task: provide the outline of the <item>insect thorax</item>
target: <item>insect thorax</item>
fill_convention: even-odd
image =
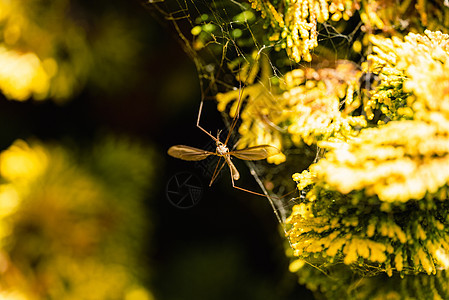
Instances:
[[[217,153],[221,155],[224,155],[229,152],[229,150],[225,145],[220,142],[217,142]]]

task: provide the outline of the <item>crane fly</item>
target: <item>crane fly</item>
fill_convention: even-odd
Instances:
[[[211,155],[215,155],[225,159],[224,162],[219,169],[218,167],[219,163],[218,163],[211,180],[209,186],[212,184],[216,177],[223,167],[225,163],[229,166],[233,187],[247,191],[256,194],[260,194],[235,186],[234,180],[239,180],[240,175],[237,169],[231,159],[231,155],[243,160],[260,160],[276,154],[281,153],[276,147],[268,145],[260,145],[246,148],[240,150],[230,151],[226,145],[219,141],[218,136],[215,140],[217,145],[216,152],[212,152],[184,145],[176,145],[169,148],[168,154],[176,158],[189,161],[197,161],[202,160]]]
[[[168,153],[170,156],[187,161],[199,161],[205,159],[211,155],[219,156],[219,160],[216,166],[209,185],[210,187],[226,163],[229,166],[232,184],[233,187],[247,192],[265,197],[266,195],[242,188],[235,185],[235,181],[239,180],[240,174],[231,159],[231,156],[244,160],[261,160],[280,153],[282,152],[275,147],[270,145],[262,145],[254,146],[239,150],[229,151],[227,144],[238,120],[242,101],[242,89],[240,85],[239,92],[238,102],[235,116],[233,117],[229,132],[224,142],[221,142],[219,138],[219,132],[216,137],[215,137],[200,125],[200,121],[203,105],[203,98],[200,104],[196,125],[197,127],[212,138],[216,144],[216,151],[212,152],[184,145],[176,145],[169,148]],[[220,161],[223,157],[224,161],[220,167]]]

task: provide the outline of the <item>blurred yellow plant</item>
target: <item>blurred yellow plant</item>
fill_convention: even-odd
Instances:
[[[0,89],[8,98],[22,101],[32,97],[37,100],[41,100],[51,97],[62,100],[70,97],[80,88],[79,84],[85,81],[90,58],[88,52],[88,48],[82,27],[72,19],[65,16],[71,2],[67,0],[60,0],[45,4],[41,0],[25,1],[1,1],[0,3],[0,17],[1,33],[0,46],[1,51],[0,58],[0,63],[8,68],[0,70]],[[44,4],[46,9],[41,9]]]
[[[79,92],[89,80],[97,86],[111,88],[124,80],[116,80],[124,73],[133,74],[130,67],[141,47],[136,39],[135,32],[127,31],[126,16],[105,12],[100,15],[95,15],[95,25],[89,23],[87,11],[73,1],[65,0],[46,1],[42,0],[18,0],[12,1],[0,0],[0,63],[2,67],[0,71],[0,91],[9,99],[23,101],[33,97],[36,101],[50,98],[57,102],[65,102]],[[115,68],[120,68],[122,72],[116,72]],[[109,72],[109,68],[113,68],[115,72]]]
[[[7,50],[5,47],[0,45],[0,64],[2,67],[0,70],[0,89],[4,94],[8,98],[22,101],[27,99],[31,96],[39,100],[47,96],[50,85],[51,78],[55,73],[47,72],[45,67],[46,63],[42,62],[33,52],[24,54],[15,51]]]
[[[32,148],[23,140],[18,140],[6,150],[0,153],[0,173],[1,177],[8,181],[12,181],[16,182],[25,181],[29,182],[34,180],[45,172],[48,166],[48,157],[45,150],[40,146],[38,145]]]
[[[142,258],[139,254],[148,238],[148,223],[142,198],[153,175],[154,161],[148,155],[152,149],[145,149],[124,139],[109,138],[101,140],[90,154],[84,156],[84,164],[64,147],[45,145],[37,142],[29,143],[19,140],[0,154],[0,266],[0,298],[27,299],[111,299],[150,300],[154,298],[144,284],[147,272],[141,262]],[[112,157],[123,157],[119,160],[108,161]],[[122,168],[133,168],[130,173]]]

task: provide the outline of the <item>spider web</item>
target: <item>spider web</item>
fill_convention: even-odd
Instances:
[[[165,23],[171,23],[185,52],[189,55],[196,65],[201,92],[202,101],[215,101],[216,94],[237,90],[243,91],[249,83],[248,79],[257,59],[263,58],[267,60],[271,69],[270,81],[262,81],[259,72],[253,81],[262,83],[268,91],[272,88],[269,83],[282,80],[286,73],[299,68],[312,68],[322,64],[347,59],[360,65],[362,58],[352,51],[352,45],[359,37],[362,22],[356,13],[344,28],[339,26],[337,22],[329,21],[317,25],[318,37],[318,46],[311,52],[314,58],[311,62],[303,61],[297,62],[290,58],[284,49],[277,49],[282,41],[270,42],[263,36],[267,31],[267,20],[261,17],[260,12],[251,9],[250,3],[246,1],[226,0],[149,0],[145,5]],[[287,161],[278,165],[270,164],[263,161],[245,161],[246,165],[268,200],[280,224],[285,232],[285,221],[294,205],[304,200],[304,193],[295,190],[296,185],[292,178],[292,174],[303,170],[322,156],[322,151],[315,146],[306,146],[299,150],[292,146],[284,150]],[[233,135],[237,136],[240,123],[231,129],[233,119],[229,117],[230,107],[222,113],[224,122]],[[239,71],[246,65],[250,66],[245,78]],[[287,130],[272,126],[281,133]],[[245,108],[245,99],[243,99],[241,110]],[[325,61],[319,58],[325,56]]]

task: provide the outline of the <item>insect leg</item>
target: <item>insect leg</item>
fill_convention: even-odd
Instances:
[[[266,195],[259,193],[249,190],[243,188],[236,185],[235,184],[234,179],[231,175],[231,179],[233,188],[235,188],[252,194],[264,197],[266,197]]]
[[[210,182],[209,185],[210,186],[211,186],[226,163],[226,159],[221,165],[219,169],[218,167],[220,163],[220,161],[222,157],[220,156],[216,166]]]
[[[232,120],[228,134],[225,140],[224,144],[227,144],[234,129],[237,123],[240,113],[241,104],[243,99],[243,96],[244,88],[242,88],[242,83],[240,80],[239,85],[239,91],[238,102],[235,116],[234,117]]]
[[[218,139],[211,134],[206,130],[199,124],[200,122],[204,100],[201,100],[201,101],[198,113],[197,121],[196,126],[205,133],[211,137],[214,141],[218,142]]]

